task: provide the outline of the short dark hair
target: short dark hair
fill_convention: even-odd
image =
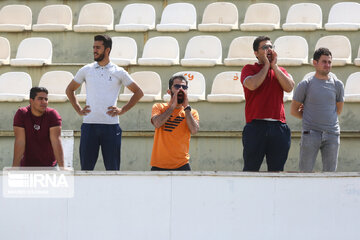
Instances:
[[[253,45],[253,49],[254,51],[258,51],[260,43],[260,42],[265,41],[270,41],[270,37],[266,36],[259,36],[254,40]]]
[[[103,46],[104,44],[105,49],[108,48],[110,48],[111,51],[112,47],[112,41],[111,37],[108,37],[110,36],[103,34],[105,35],[97,35],[94,37],[94,41],[103,41]]]
[[[320,59],[321,55],[330,56],[332,57],[332,55],[329,49],[327,48],[325,48],[321,47],[323,48],[319,48],[315,51],[313,56],[313,60],[318,61]]]
[[[44,93],[48,94],[48,90],[44,87],[32,87],[30,90],[30,99],[33,99],[34,100],[37,95],[37,93],[42,92],[46,92]]]
[[[176,76],[172,76],[169,80],[169,88],[171,91],[171,88],[175,79],[178,79],[186,82],[186,87],[188,84],[188,82],[186,78],[182,75],[174,75]]]

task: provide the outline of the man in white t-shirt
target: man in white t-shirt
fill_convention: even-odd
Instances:
[[[143,92],[124,69],[110,62],[109,56],[112,45],[112,41],[110,37],[106,35],[98,35],[94,37],[93,53],[95,62],[86,65],[79,70],[73,80],[66,89],[66,93],[72,105],[77,113],[83,117],[83,123],[81,127],[80,152],[80,156],[81,170],[93,170],[97,161],[100,145],[106,170],[120,170],[120,164],[121,135],[122,131],[119,125],[119,116],[131,109],[139,100],[143,96]],[[117,107],[117,100],[122,84],[134,93],[130,100],[121,108]],[[82,108],[76,98],[74,91],[79,88],[84,81],[86,88],[86,105]]]

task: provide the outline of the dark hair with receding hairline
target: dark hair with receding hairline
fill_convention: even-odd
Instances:
[[[111,51],[112,47],[112,41],[111,37],[108,37],[110,36],[103,34],[105,35],[97,35],[94,37],[94,41],[103,41],[103,46],[104,44],[105,49],[108,48],[110,48]]]
[[[266,36],[260,36],[256,38],[253,43],[253,49],[254,51],[258,51],[260,43],[260,42],[265,41],[270,41],[270,37]]]
[[[48,94],[48,90],[44,87],[32,87],[30,90],[30,99],[33,99],[34,100],[37,95],[37,93],[42,92],[46,92],[44,93]]]
[[[320,48],[315,51],[313,56],[313,60],[318,61],[322,55],[329,56],[333,57],[332,56],[332,55],[329,49],[327,48],[322,48],[324,47]]]
[[[172,77],[169,79],[169,88],[171,91],[171,88],[175,79],[178,79],[186,82],[186,87],[188,84],[188,82],[186,78],[182,75],[176,75]]]

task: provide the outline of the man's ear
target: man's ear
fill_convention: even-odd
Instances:
[[[315,60],[313,60],[313,65],[314,67],[317,63],[317,61]]]

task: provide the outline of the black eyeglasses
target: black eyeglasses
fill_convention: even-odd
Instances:
[[[268,44],[264,45],[260,48],[264,50],[270,49],[273,49],[273,46]]]
[[[182,88],[183,90],[187,90],[188,88],[188,86],[186,85],[176,84],[175,83],[174,88],[178,90],[178,89]]]

